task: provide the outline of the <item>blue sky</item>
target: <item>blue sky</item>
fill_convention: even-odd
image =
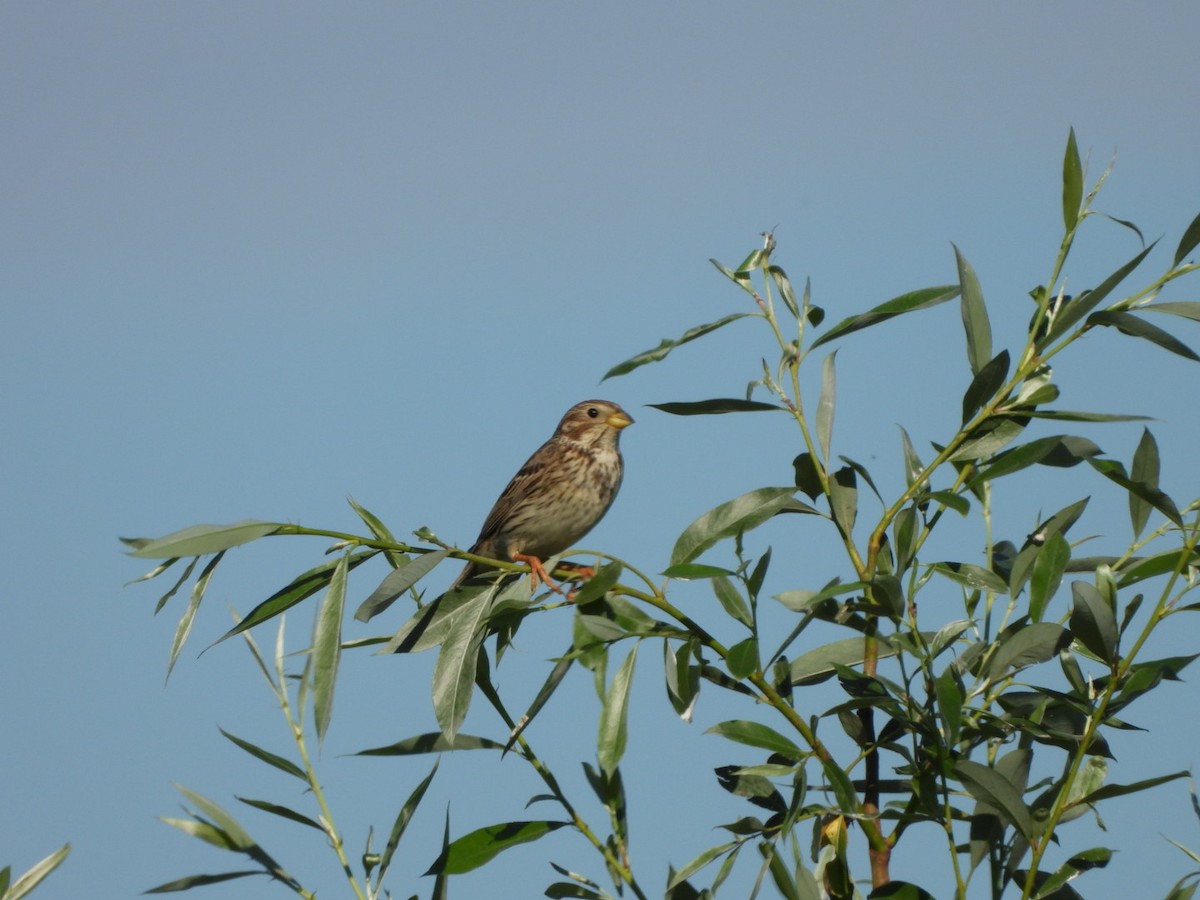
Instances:
[[[289,796],[216,731],[217,725],[283,752],[285,733],[244,652],[232,642],[194,657],[227,627],[226,606],[246,610],[321,555],[320,543],[256,545],[227,560],[170,684],[161,681],[179,604],[153,619],[154,589],[119,587],[146,567],[121,555],[116,537],[249,517],[352,529],[351,494],[403,534],[426,524],[448,541],[469,542],[499,489],[574,401],[599,395],[621,402],[638,421],[623,437],[629,475],[615,508],[587,542],[659,572],[677,533],[702,511],[753,487],[788,481],[796,437],[775,417],[672,420],[643,404],[740,394],[771,347],[748,322],[677,352],[669,361],[597,387],[608,367],[689,327],[741,308],[741,297],[706,261],[738,262],[776,224],[777,259],[835,320],[914,288],[954,281],[953,240],[977,268],[999,343],[1015,343],[1033,308],[1024,294],[1048,275],[1060,237],[1059,163],[1070,125],[1098,173],[1116,152],[1118,165],[1097,206],[1171,244],[1200,208],[1194,4],[597,4],[33,3],[0,4],[0,244],[3,563],[7,574],[0,659],[0,861],[21,870],[68,840],[75,852],[38,897],[129,896],[180,875],[237,866],[153,820],[176,812],[175,781],[234,806],[231,794]],[[838,450],[879,468],[881,487],[901,483],[896,423],[923,445],[950,432],[967,372],[958,317],[950,305],[848,342],[839,356]],[[378,829],[427,768],[338,756],[432,728],[426,660],[364,658],[348,663],[323,763],[354,847],[371,821]],[[1155,415],[1168,491],[1196,497],[1196,365],[1104,332],[1079,347],[1065,405]],[[672,811],[709,823],[741,814],[712,784],[690,785],[669,761],[673,746],[719,766],[731,754],[669,717],[648,651],[637,680],[645,746],[664,747],[626,775],[661,788],[660,808],[635,811],[646,872],[681,864],[718,838],[706,830],[668,834]],[[1107,873],[1106,896],[1128,896],[1156,866],[1155,897],[1188,867],[1158,832],[1200,846],[1185,792],[1171,788],[1109,808],[1107,842],[1127,847]],[[456,833],[508,814],[539,789],[512,761],[446,760],[422,830],[437,834],[455,780],[480,798],[450,803]],[[574,775],[595,730],[595,699],[584,677],[547,717],[539,741]],[[1195,723],[1179,720],[1122,744],[1133,778],[1191,766]],[[831,576],[821,539],[787,523],[760,538],[790,552],[774,589],[822,585]],[[1096,220],[1087,233],[1067,289],[1090,286],[1139,249],[1128,231]],[[457,887],[457,897],[540,868],[545,857],[591,867],[584,849],[557,834]],[[565,618],[532,628],[504,683],[524,697],[568,639]],[[1043,475],[1012,503],[1025,528],[1031,499],[1048,510],[1095,492],[1097,512],[1123,515],[1124,498],[1091,482],[1059,484]],[[1128,460],[1140,429],[1083,430],[1113,456]],[[1145,723],[1164,722],[1193,692],[1175,684]],[[276,827],[246,810],[242,817],[268,843]],[[434,854],[415,844],[406,864],[422,872]],[[376,571],[352,581],[352,598],[370,592]],[[709,594],[681,594],[716,616]],[[296,640],[309,629],[303,612],[290,622]],[[336,872],[312,880],[335,895]],[[394,890],[428,892],[414,877]],[[920,874],[919,853],[897,864]],[[495,727],[480,714],[467,730]]]

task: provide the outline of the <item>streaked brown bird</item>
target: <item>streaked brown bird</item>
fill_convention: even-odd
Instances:
[[[530,565],[534,588],[540,580],[560,594],[562,590],[551,580],[543,566],[543,560],[569,549],[600,521],[614,501],[623,477],[623,462],[618,443],[621,431],[634,421],[618,404],[601,400],[579,402],[565,413],[552,437],[526,461],[498,498],[470,552],[496,559],[506,559]],[[482,565],[470,561],[456,580],[452,590],[487,569]]]

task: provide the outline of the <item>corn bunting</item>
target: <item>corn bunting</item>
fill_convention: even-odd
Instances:
[[[600,522],[614,500],[622,480],[623,463],[618,444],[620,432],[634,421],[618,404],[600,400],[590,400],[574,405],[563,417],[553,435],[523,465],[498,498],[470,551],[479,555],[529,564],[535,589],[539,580],[561,593],[543,567],[542,560],[568,549]],[[458,587],[487,568],[470,561],[451,588]]]

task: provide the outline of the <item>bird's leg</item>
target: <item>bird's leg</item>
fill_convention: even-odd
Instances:
[[[524,563],[529,565],[531,572],[532,589],[536,591],[539,581],[543,583],[552,591],[561,595],[564,594],[563,589],[554,582],[546,571],[540,559],[534,556],[520,553],[512,553],[510,558],[515,562]]]

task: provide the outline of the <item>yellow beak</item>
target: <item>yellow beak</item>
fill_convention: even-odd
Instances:
[[[633,424],[633,419],[623,412],[619,411],[613,413],[607,418],[605,423],[610,426],[619,430]]]

